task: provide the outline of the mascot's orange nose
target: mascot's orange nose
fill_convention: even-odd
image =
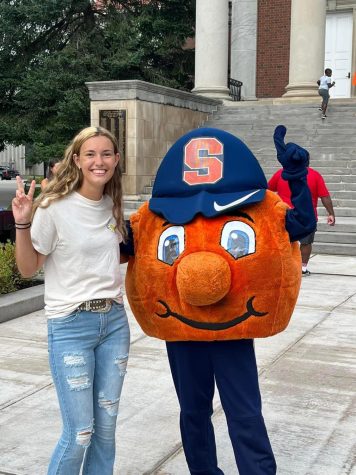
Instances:
[[[228,293],[231,283],[231,276],[230,267],[223,257],[211,252],[195,252],[183,258],[178,267],[176,281],[179,294],[181,299],[192,305],[201,306],[213,304],[219,301]]]

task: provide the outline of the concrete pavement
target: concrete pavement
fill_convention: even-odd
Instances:
[[[286,331],[271,338],[256,341],[264,414],[277,461],[279,475],[356,475],[356,257],[314,255],[310,262],[311,276],[303,278],[300,296],[291,322]],[[23,317],[0,324],[0,475],[44,475],[50,455],[60,433],[61,425],[56,397],[47,363],[46,323],[42,310]],[[122,394],[117,434],[117,457],[115,475],[189,475],[181,448],[178,424],[178,407],[165,353],[164,342],[147,337],[141,331],[128,309],[132,333],[132,344],[127,377]],[[216,395],[214,421],[220,465],[226,475],[237,474],[223,412]]]

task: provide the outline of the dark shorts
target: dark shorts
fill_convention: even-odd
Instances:
[[[319,94],[322,98],[324,103],[328,104],[329,99],[330,97],[329,90],[325,89],[319,89],[318,92]]]
[[[306,245],[308,244],[312,244],[314,242],[315,232],[312,233],[301,239],[300,240],[300,244]]]

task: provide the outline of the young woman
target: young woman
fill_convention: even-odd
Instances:
[[[44,190],[48,184],[53,178],[55,174],[56,173],[60,163],[60,160],[50,160],[48,164],[48,169],[47,178],[44,178],[41,182],[41,190],[44,191]]]
[[[24,192],[22,181],[17,177],[18,188],[12,206],[16,229],[16,257],[19,270],[25,276],[30,276],[43,266],[45,271],[45,308],[48,319],[48,337],[50,366],[58,397],[63,421],[63,432],[50,461],[48,475],[78,475],[81,469],[83,475],[112,475],[115,453],[115,431],[120,395],[126,370],[129,348],[129,327],[122,299],[119,268],[120,256],[119,244],[126,234],[121,206],[122,192],[118,147],[115,138],[104,128],[88,127],[79,132],[69,146],[55,176],[34,203],[32,202],[35,186],[33,181],[27,196]]]

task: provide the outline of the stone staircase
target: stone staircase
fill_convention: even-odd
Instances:
[[[275,103],[262,101],[234,103],[220,107],[204,126],[220,128],[234,134],[246,143],[258,159],[268,180],[280,166],[277,160],[272,137],[275,126],[281,123],[287,127],[286,141],[298,143],[310,152],[311,166],[320,172],[324,178],[332,196],[336,217],[336,225],[332,228],[325,223],[326,211],[321,204],[320,199],[318,230],[312,252],[328,254],[356,255],[356,99],[336,100],[330,102],[327,119],[321,120],[318,100],[306,103]],[[125,202],[125,216],[131,214],[145,200],[150,198],[152,187],[146,186],[139,201]]]
[[[153,177],[150,184],[144,187],[143,192],[139,195],[133,197],[129,195],[123,197],[124,205],[124,218],[127,220],[143,203],[147,201],[151,198],[154,181],[155,178]],[[0,474],[1,475],[1,471]]]

